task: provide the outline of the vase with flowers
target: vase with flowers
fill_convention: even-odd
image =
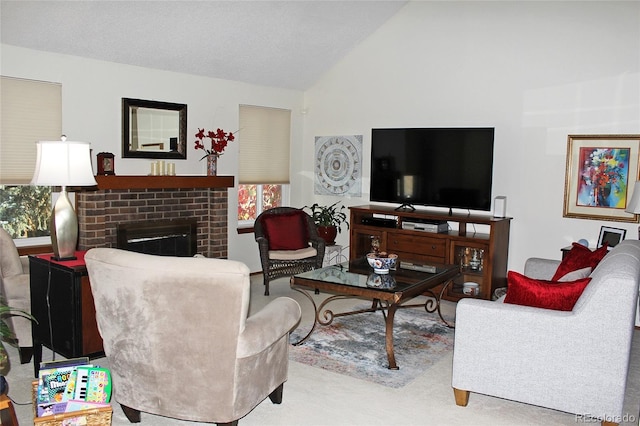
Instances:
[[[235,139],[233,132],[226,132],[222,129],[219,128],[215,131],[206,131],[203,129],[198,128],[198,133],[196,133],[195,149],[202,149],[205,153],[201,160],[207,158],[207,176],[217,176],[217,160],[223,153],[228,143]],[[211,145],[210,149],[206,148],[204,143],[206,138],[210,139]]]

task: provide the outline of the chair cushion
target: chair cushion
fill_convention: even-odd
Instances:
[[[295,250],[270,250],[268,253],[269,259],[286,261],[289,260],[299,260],[311,258],[315,258],[317,255],[317,250],[312,247],[306,247],[306,248]]]
[[[606,243],[600,248],[593,251],[583,245],[574,242],[572,245],[572,249],[566,254],[552,278],[552,281],[557,281],[568,273],[580,269],[588,267],[595,268],[608,252],[608,244]]]
[[[296,250],[306,248],[310,245],[308,244],[309,238],[307,226],[307,216],[305,212],[301,211],[294,211],[296,212],[268,215],[262,216],[261,220],[264,232],[269,243],[269,250]]]
[[[588,277],[572,281],[564,282],[540,280],[527,277],[514,271],[509,271],[507,275],[508,288],[504,303],[508,303],[554,310],[567,311],[571,311],[585,288],[592,278]]]

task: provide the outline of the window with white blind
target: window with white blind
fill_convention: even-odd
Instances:
[[[36,161],[36,140],[59,140],[62,130],[61,84],[2,76],[0,82],[0,114],[2,121],[0,136],[0,225],[16,239],[29,239],[32,244],[41,244],[50,242],[48,237],[43,240],[37,237],[49,236],[48,220],[50,216],[52,196],[50,187],[38,187],[29,185],[33,175]]]
[[[2,76],[0,92],[2,125],[0,135],[0,184],[29,184],[33,175],[36,159],[36,141],[43,140],[59,140],[62,132],[61,84]]]
[[[291,110],[256,106],[241,105],[239,111],[239,172],[238,215],[239,226],[251,226],[256,217],[265,209],[281,206],[288,201],[288,192],[290,161]]]

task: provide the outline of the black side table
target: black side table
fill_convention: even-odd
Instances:
[[[34,375],[37,378],[42,357],[42,345],[67,358],[73,358],[86,356],[92,358],[104,356],[102,340],[97,328],[94,303],[84,258],[85,252],[76,252],[77,260],[63,261],[54,261],[51,254],[29,256],[30,270],[31,313],[39,323],[32,323]]]

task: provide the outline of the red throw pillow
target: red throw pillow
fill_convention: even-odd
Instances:
[[[571,311],[584,289],[591,280],[589,277],[569,282],[560,282],[532,279],[513,271],[509,271],[507,276],[508,284],[507,293],[504,302],[514,304],[534,307],[564,311]]]
[[[557,281],[566,274],[570,272],[588,267],[595,269],[598,264],[608,252],[608,244],[606,243],[600,248],[593,251],[583,245],[574,242],[572,245],[572,249],[566,254],[551,280],[553,281]]]
[[[308,233],[306,213],[302,211],[297,211],[289,213],[268,215],[262,216],[261,221],[263,228],[269,242],[269,250],[295,250],[309,247],[308,246],[309,237]]]

